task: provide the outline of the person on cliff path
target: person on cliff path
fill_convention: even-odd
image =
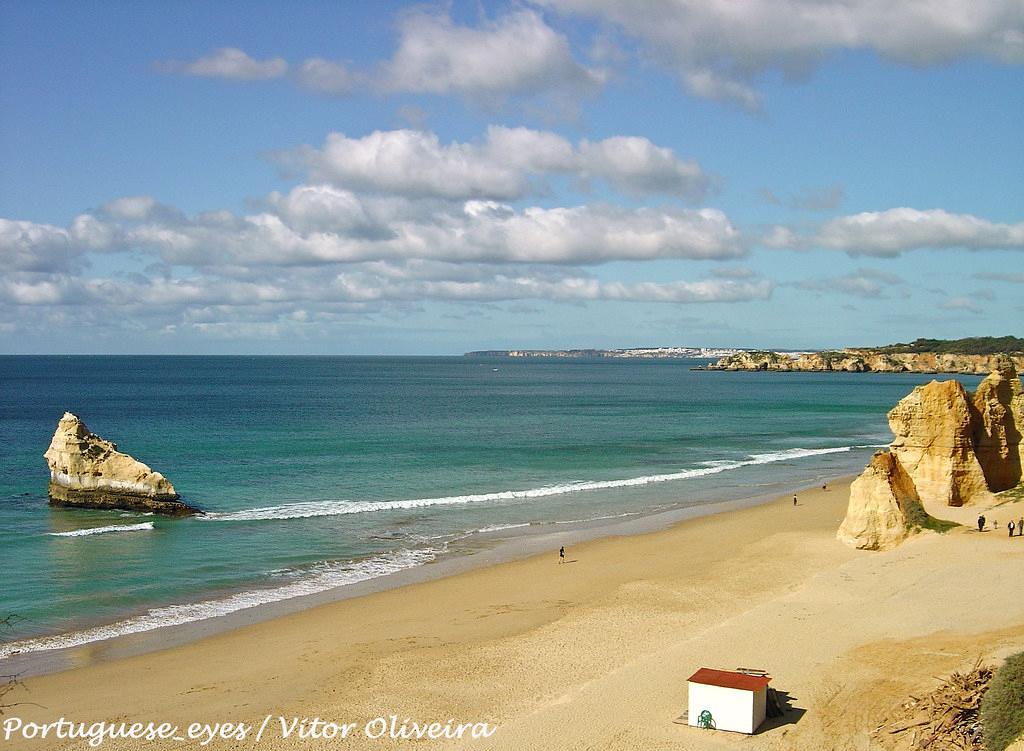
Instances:
[[[979,515],[977,522],[979,532],[983,532],[985,527],[986,521],[984,515]]]
[[[561,564],[565,562],[565,551],[564,546],[561,546],[559,552],[559,564]]]

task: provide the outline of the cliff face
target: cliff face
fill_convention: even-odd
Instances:
[[[722,358],[710,369],[731,370],[789,370],[792,361],[789,357],[775,352],[765,351],[743,351]]]
[[[722,358],[708,369],[717,370],[757,370],[827,372],[886,372],[957,373],[980,374],[987,373],[998,368],[1000,363],[1008,358],[1019,369],[1024,369],[1024,356],[988,355],[966,355],[923,353],[878,353],[867,350],[848,349],[836,352],[805,353],[794,359],[776,352],[760,351],[739,353]]]
[[[912,479],[925,507],[960,506],[973,501],[991,499],[984,474],[974,450],[972,411],[968,395],[959,381],[933,382],[917,387],[888,413],[889,424],[895,436],[891,449]]]
[[[907,536],[907,504],[919,502],[928,514],[942,519],[942,508],[992,500],[992,493],[1015,487],[1024,476],[1024,391],[1012,360],[1004,357],[971,396],[958,381],[933,382],[917,387],[888,413],[889,423],[895,435],[890,453],[876,453],[865,472],[853,483],[847,515],[836,536],[857,548],[882,549],[896,545]]]
[[[838,539],[858,549],[885,550],[897,546],[912,533],[907,517],[908,504],[920,502],[914,483],[896,456],[888,452],[877,452],[862,474],[852,483],[850,501],[847,514],[837,533]]]
[[[975,417],[973,435],[975,450],[989,488],[995,493],[1015,486],[1022,480],[1022,430],[1024,426],[1024,390],[1011,361],[1005,359],[979,386],[972,397],[972,406]]]
[[[49,447],[44,455],[50,469],[49,496],[51,504],[97,508],[142,510],[175,515],[195,514],[197,510],[181,502],[173,486],[163,475],[128,455],[118,451],[116,445],[93,434],[78,417],[66,412],[59,422]]]

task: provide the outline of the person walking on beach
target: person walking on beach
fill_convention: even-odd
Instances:
[[[1014,534],[1015,524],[1013,520],[1012,520],[1008,523],[1009,537],[1013,538]]]
[[[795,494],[793,497],[793,505],[796,506],[797,504],[797,497]]]
[[[983,532],[986,524],[986,519],[983,515],[979,515],[977,522],[979,532]]]
[[[559,564],[561,564],[565,562],[565,551],[564,546],[561,546],[559,552]]]
[[[1018,522],[1018,536],[1024,535],[1024,516]]]

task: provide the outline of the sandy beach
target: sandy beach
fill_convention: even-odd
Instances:
[[[671,749],[881,749],[869,734],[909,694],[926,690],[940,677],[984,658],[992,661],[1024,648],[1024,601],[1013,590],[1024,571],[1024,538],[967,528],[918,535],[891,553],[853,551],[834,538],[848,501],[848,479],[819,488],[757,506],[693,520],[650,534],[603,538],[567,548],[567,563],[558,565],[556,551],[313,608],[161,651],[112,661],[94,660],[95,644],[76,651],[82,667],[28,679],[7,701],[26,702],[6,710],[5,719],[44,723],[57,720],[174,723],[244,723],[252,727],[243,740],[105,741],[102,748],[302,748]],[[699,667],[766,669],[795,710],[768,723],[753,737],[698,730],[678,723],[686,708],[686,678]],[[365,737],[366,722],[392,714],[401,722],[487,723],[494,733],[487,738],[399,740]],[[349,737],[298,739],[298,727],[313,718],[354,725]],[[85,742],[17,738],[0,742],[8,748],[87,748]],[[995,508],[989,518],[1019,518],[1024,508],[1021,502]],[[285,738],[280,718],[300,720],[295,732]],[[268,714],[272,717],[258,741],[255,733]]]

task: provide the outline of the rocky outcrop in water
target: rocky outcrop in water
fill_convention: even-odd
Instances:
[[[793,360],[785,354],[771,351],[742,351],[719,359],[715,365],[709,365],[707,369],[712,370],[790,370]]]
[[[59,422],[49,447],[44,455],[50,469],[49,496],[51,504],[91,508],[140,510],[173,515],[189,515],[200,511],[180,501],[172,484],[160,473],[118,450],[115,444],[96,435],[74,414],[66,412]]]
[[[936,381],[917,387],[888,413],[889,424],[895,436],[890,448],[913,480],[925,508],[931,510],[946,506],[960,506],[979,500],[991,500],[991,494],[975,451],[973,432],[972,405],[968,394],[960,382],[951,380],[942,382]]]
[[[896,456],[888,452],[877,452],[865,470],[850,486],[850,499],[847,514],[837,533],[838,539],[858,549],[885,550],[897,546],[913,532],[908,519],[908,510],[911,504],[919,504],[920,500],[914,483]]]

